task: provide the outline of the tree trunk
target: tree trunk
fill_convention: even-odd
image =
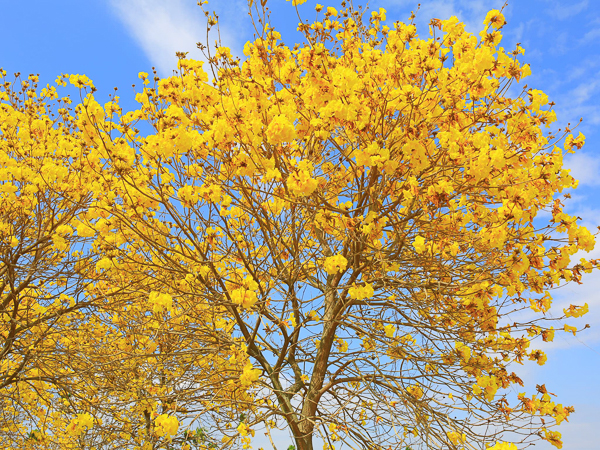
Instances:
[[[296,436],[295,439],[296,446],[296,450],[313,450],[313,443],[312,439],[313,435],[312,430],[309,434],[302,436]]]

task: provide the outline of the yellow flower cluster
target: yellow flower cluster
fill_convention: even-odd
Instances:
[[[517,446],[513,443],[501,442],[497,442],[496,444],[488,448],[487,450],[518,450]]]
[[[464,433],[460,433],[455,431],[450,431],[452,432],[447,432],[448,439],[455,445],[457,446],[466,442],[466,436]]]
[[[418,253],[422,253],[426,250],[425,239],[421,236],[416,236],[413,242],[413,248],[414,246],[416,252]]]
[[[256,291],[258,288],[258,283],[248,276],[243,279],[243,286],[239,287],[235,289],[230,292],[230,297],[233,303],[241,306],[246,309],[252,308],[258,300],[258,297]]]
[[[67,432],[72,435],[77,436],[85,432],[93,427],[94,421],[93,417],[88,413],[82,413],[73,418],[67,427]]]
[[[170,311],[172,310],[173,300],[170,294],[165,293],[155,292],[151,292],[149,296],[149,301],[153,306],[153,310],[156,314],[165,310]]]
[[[372,298],[374,294],[374,289],[371,283],[365,283],[364,287],[359,285],[353,284],[348,290],[349,297],[353,299],[362,300]]]
[[[356,153],[356,162],[358,165],[369,166],[375,166],[380,167],[390,159],[389,150],[384,148],[379,147],[376,143],[371,143],[363,150],[358,150]]]
[[[266,131],[267,141],[271,144],[275,145],[284,143],[285,142],[291,142],[295,137],[295,132],[294,125],[283,115],[277,115],[271,121]]]
[[[292,173],[288,179],[288,187],[290,190],[290,192],[297,196],[303,197],[311,195],[318,187],[318,181],[310,176],[309,172],[305,170],[302,170]]]
[[[333,275],[346,269],[348,261],[344,256],[340,255],[335,255],[326,258],[324,262],[324,269],[329,275]]]
[[[240,380],[243,387],[248,387],[258,380],[261,373],[260,369],[255,369],[249,361],[245,366],[241,375]]]
[[[468,363],[471,357],[471,348],[466,345],[462,343],[456,341],[455,346],[455,347],[458,353],[461,357],[461,359],[464,363]]]
[[[246,309],[251,309],[258,300],[256,292],[249,290],[245,288],[239,288],[232,291],[230,295],[233,302],[234,303],[241,306]]]
[[[387,337],[390,338],[394,337],[396,331],[396,327],[392,324],[387,324],[389,325],[384,326],[384,330]]]
[[[84,75],[74,74],[69,76],[69,82],[73,85],[80,88],[85,87],[93,87],[92,81],[86,76]]]
[[[546,440],[559,449],[561,449],[563,445],[561,438],[561,433],[557,431],[552,431],[544,430],[544,440]]]
[[[255,436],[255,431],[251,429],[248,425],[244,423],[240,423],[237,428],[237,430],[240,435],[240,436],[245,437],[249,435],[253,437]]]
[[[335,343],[336,346],[338,351],[342,353],[344,353],[348,350],[349,346],[348,342],[345,340],[338,338],[336,338]]]
[[[162,414],[157,416],[155,420],[155,433],[160,437],[164,436],[169,437],[176,435],[179,427],[179,422],[175,416],[171,416],[167,414]]]
[[[487,400],[492,401],[499,387],[498,383],[498,379],[493,375],[491,376],[482,376],[477,379],[477,383],[473,385],[472,389],[474,394],[478,395],[484,392],[484,395]]]
[[[490,10],[487,14],[484,20],[484,25],[486,25],[490,24],[496,29],[497,29],[503,26],[506,22],[504,17],[502,13],[498,10]]]
[[[303,197],[310,196],[317,188],[319,184],[318,180],[312,177],[313,166],[311,161],[307,160],[301,160],[290,174],[287,183],[288,188],[294,196]]]
[[[417,399],[421,399],[423,397],[424,393],[422,389],[419,385],[414,385],[406,388],[407,393],[408,393]]]

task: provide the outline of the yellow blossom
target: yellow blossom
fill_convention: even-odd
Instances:
[[[245,366],[241,375],[240,380],[243,387],[248,387],[258,380],[261,373],[260,369],[255,369],[249,361]]]
[[[149,301],[153,306],[153,311],[157,313],[161,312],[165,309],[169,311],[172,310],[172,305],[173,301],[172,296],[166,293],[151,292],[149,296]]]
[[[279,144],[284,142],[288,142],[292,141],[295,137],[295,133],[294,126],[284,115],[278,115],[273,118],[268,127],[266,131],[267,138],[270,144]]]
[[[162,414],[157,416],[155,420],[155,431],[158,436],[167,436],[168,438],[177,434],[179,423],[175,416],[171,416],[167,414]]]
[[[421,236],[416,236],[413,242],[413,246],[415,249],[417,253],[422,253],[424,252],[426,248],[425,243],[425,239]]]
[[[487,25],[491,23],[494,28],[497,29],[501,27],[505,24],[505,19],[502,13],[498,10],[490,10],[487,14],[484,20],[483,25]]]
[[[396,331],[396,327],[392,324],[387,324],[389,325],[384,326],[385,333],[387,337],[392,338],[394,335]]]
[[[348,292],[349,296],[353,299],[361,300],[373,297],[374,291],[372,284],[367,283],[363,286],[358,286],[355,284],[349,288]]]
[[[409,394],[418,399],[422,398],[424,394],[424,393],[422,389],[419,385],[415,385],[413,386],[409,386],[406,390]]]
[[[326,258],[323,266],[325,270],[328,274],[333,275],[346,269],[348,261],[344,256],[340,255],[335,255]]]

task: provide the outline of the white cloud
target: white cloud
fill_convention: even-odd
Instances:
[[[521,41],[523,37],[525,28],[525,24],[524,22],[520,22],[518,26],[518,27],[508,30],[510,31],[506,34],[512,35],[513,39],[517,42],[521,42]]]
[[[196,5],[196,1],[184,0],[109,0],[109,4],[117,16],[121,20],[132,36],[137,42],[153,65],[157,68],[160,75],[165,76],[171,75],[177,66],[176,51],[189,52],[188,58],[205,60],[195,43],[199,42],[206,43],[206,19],[200,8]],[[231,27],[223,24],[221,19],[220,24],[220,36],[223,45],[228,46],[232,49],[232,54],[239,54],[240,45],[238,32],[233,32]],[[240,17],[239,2],[237,1],[221,2],[220,7],[224,4],[233,8],[233,17]],[[210,42],[212,47],[217,36],[215,34],[210,36]],[[237,24],[236,30],[244,29]]]
[[[594,42],[598,41],[597,40],[600,36],[600,29],[596,28],[593,28],[585,34],[581,40],[580,39],[580,44],[584,44]]]
[[[569,97],[571,97],[574,104],[576,105],[580,105],[590,100],[592,96],[596,94],[597,88],[600,84],[600,80],[596,79],[593,81],[588,81],[580,83],[578,86],[569,93]]]
[[[595,55],[586,57],[583,61],[575,66],[568,68],[566,82],[569,83],[577,79],[585,76],[589,79],[593,79],[594,75],[588,73],[600,65],[600,62]]]
[[[556,36],[553,44],[550,48],[551,53],[556,54],[563,54],[567,52],[571,47],[572,38],[570,38],[568,32],[564,31]]]
[[[578,14],[586,9],[589,3],[589,0],[583,0],[576,3],[560,1],[556,1],[552,1],[552,7],[547,11],[550,15],[560,20],[563,20]]]
[[[582,117],[583,121],[579,126],[576,131],[588,135],[594,133],[596,129],[596,125],[600,124],[600,107],[597,100],[598,96],[598,88],[600,87],[599,72],[593,73],[589,70],[584,70],[583,74],[578,72],[568,74],[577,78],[585,76],[586,81],[583,81],[573,88],[567,91],[559,92],[554,99],[557,105],[556,110],[559,124],[571,123],[571,128],[579,123]],[[558,85],[553,87],[555,89],[563,86],[563,82],[559,82]],[[590,172],[584,169],[584,175]]]
[[[594,156],[588,153],[579,152],[566,159],[565,164],[566,168],[571,169],[571,174],[575,179],[579,180],[579,185],[596,186],[600,186],[600,159],[598,156]]]

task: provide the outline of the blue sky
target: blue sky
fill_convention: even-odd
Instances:
[[[201,58],[195,43],[206,40],[205,20],[195,0],[0,0],[3,44],[0,48],[0,66],[9,72],[40,73],[42,83],[51,82],[61,73],[87,74],[98,88],[97,98],[106,100],[116,86],[125,108],[135,106],[133,84],[139,85],[137,74],[155,66],[162,77],[171,74],[176,65],[175,51],[189,51],[189,57]],[[523,60],[531,64],[532,76],[526,80],[528,86],[545,91],[555,103],[559,126],[585,119],[578,129],[587,136],[586,146],[577,154],[566,159],[566,164],[581,183],[568,204],[568,211],[581,217],[593,231],[600,223],[600,70],[600,0],[511,0],[505,10],[504,47],[510,49],[519,41],[526,50]],[[582,286],[567,286],[557,292],[555,304],[558,313],[564,305],[589,303],[590,314],[570,322],[581,327],[588,322],[592,327],[576,336],[558,332],[554,343],[545,347],[549,357],[545,367],[530,365],[513,369],[522,375],[531,393],[536,385],[543,383],[565,403],[575,406],[576,414],[558,430],[563,433],[565,449],[596,450],[600,441],[600,388],[596,380],[600,367],[600,272],[586,277]],[[487,10],[502,7],[503,0],[423,0],[416,22],[421,35],[428,33],[425,26],[432,17],[444,19],[454,15],[466,23],[468,31],[478,32]],[[252,39],[253,30],[244,0],[219,0],[208,5],[220,14],[222,43],[231,47],[233,54],[240,55],[245,42]],[[271,22],[281,33],[289,46],[301,38],[295,31],[298,19],[290,1],[269,0],[273,13]],[[411,10],[416,10],[417,0],[372,0],[370,8],[387,8],[388,23],[407,20]],[[312,20],[316,1],[310,0],[298,8],[302,17]],[[600,242],[590,256],[600,259]],[[339,2],[320,0],[326,6],[339,7]],[[553,447],[539,443],[535,448],[545,450]],[[281,447],[286,448],[290,440],[282,438]],[[367,3],[356,0],[355,5]]]

